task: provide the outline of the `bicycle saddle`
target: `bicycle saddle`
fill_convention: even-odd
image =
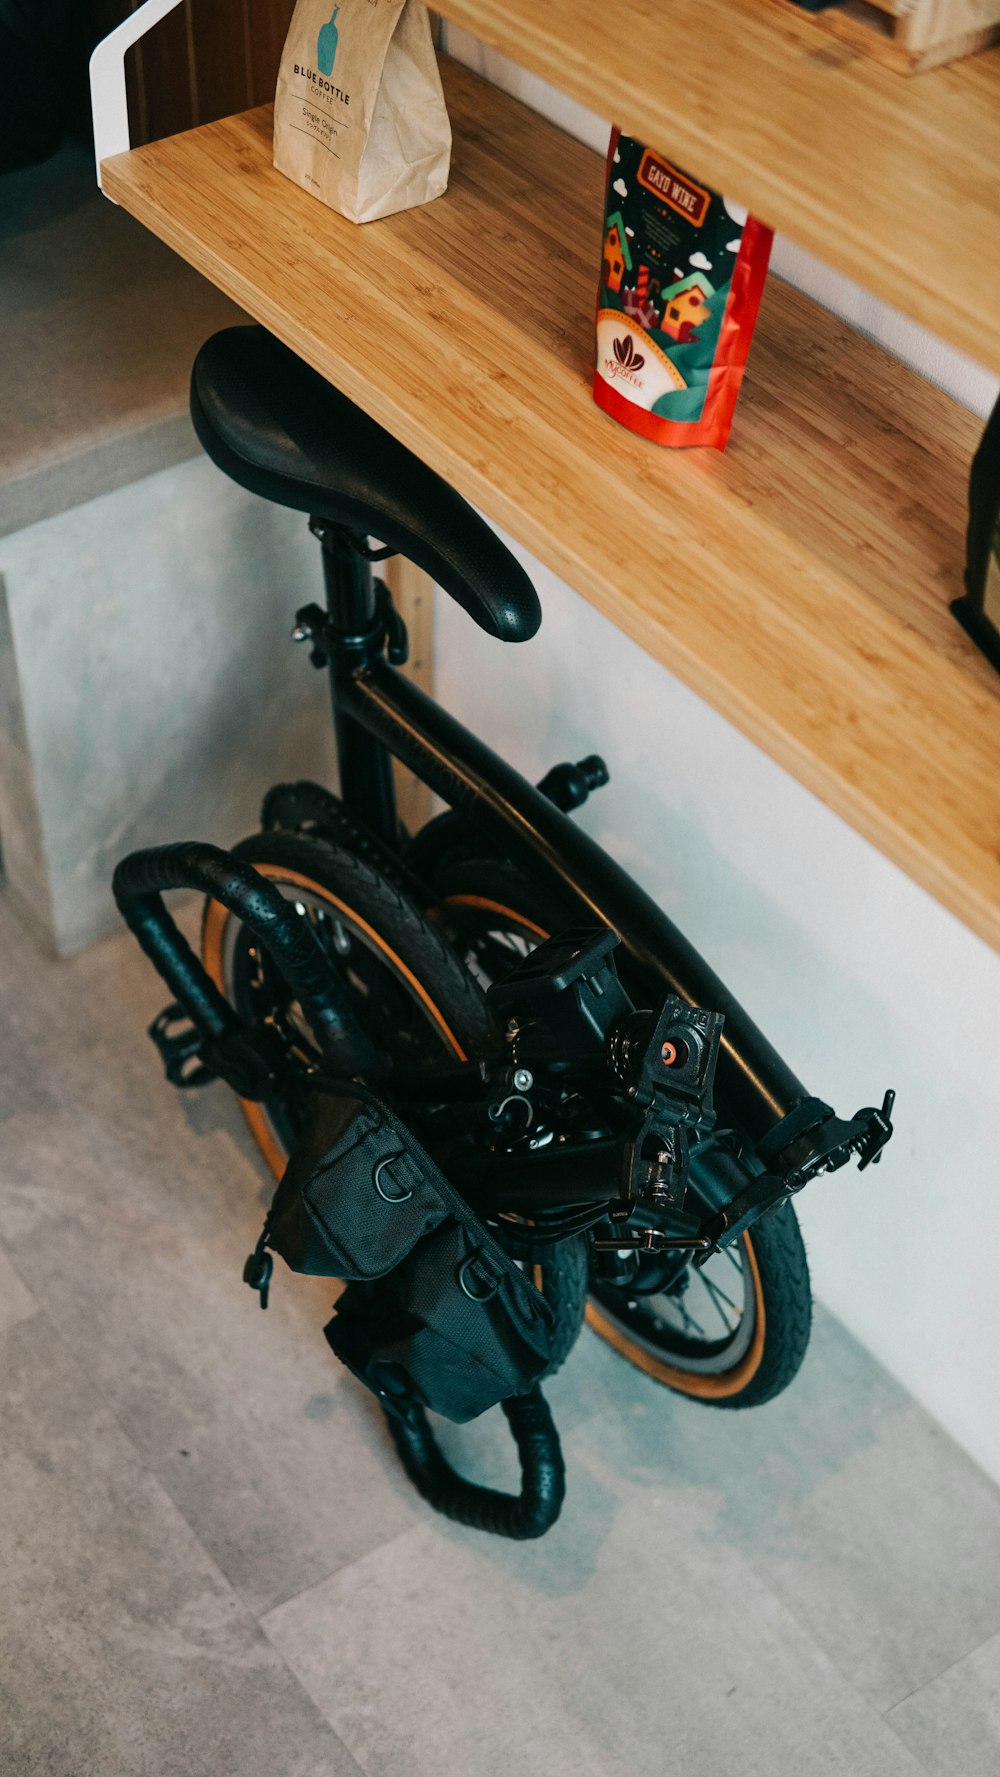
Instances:
[[[191,413],[198,439],[215,464],[244,488],[267,499],[376,538],[425,570],[488,633],[508,642],[526,641],[537,631],[542,617],[537,594],[525,571],[470,505],[430,468],[260,326],[227,328],[211,337],[199,351],[192,372]]]

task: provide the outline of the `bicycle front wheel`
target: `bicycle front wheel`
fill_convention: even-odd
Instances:
[[[586,1317],[592,1329],[626,1359],[666,1387],[709,1405],[732,1408],[760,1405],[780,1393],[792,1381],[804,1358],[811,1327],[811,1291],[805,1247],[792,1205],[786,1204],[777,1214],[759,1221],[734,1247],[712,1257],[703,1268],[680,1263],[676,1252],[641,1258],[638,1276],[629,1286],[612,1285],[592,1273]],[[512,967],[543,939],[578,920],[511,863],[458,848],[441,859],[433,885],[440,903],[436,917],[459,959],[484,988]],[[657,1225],[656,1211],[636,1212],[636,1224]],[[726,1124],[725,1106],[719,1103],[719,1123]]]

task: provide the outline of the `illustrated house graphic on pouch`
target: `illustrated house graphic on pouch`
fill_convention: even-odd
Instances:
[[[661,300],[664,306],[661,330],[680,343],[688,343],[697,325],[709,317],[711,311],[706,305],[706,299],[716,294],[714,285],[702,272],[696,272],[677,282],[662,293]]]
[[[609,290],[617,294],[620,290],[624,273],[632,270],[632,257],[621,212],[616,212],[608,218],[603,253],[603,281]]]

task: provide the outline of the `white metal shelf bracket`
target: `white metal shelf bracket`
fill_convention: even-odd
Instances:
[[[101,165],[106,158],[128,150],[131,145],[125,72],[125,56],[128,49],[177,6],[182,0],[146,0],[143,4],[97,45],[90,59],[90,79],[97,181],[102,190]]]

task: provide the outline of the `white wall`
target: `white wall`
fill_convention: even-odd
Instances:
[[[611,767],[612,782],[579,818],[657,896],[750,1010],[809,1087],[847,1114],[897,1088],[897,1134],[880,1167],[815,1182],[799,1200],[818,1295],[979,1461],[1000,1481],[1000,1413],[993,1376],[1000,1345],[1000,1167],[1000,1090],[1000,959],[825,807],[555,577],[512,544],[537,581],[545,613],[541,635],[526,648],[500,650],[447,601],[440,600],[437,673],[443,701],[534,776],[558,759],[600,749]],[[985,415],[996,396],[996,379],[781,239],[771,262],[778,271]],[[608,125],[451,28],[450,49],[596,147],[606,146]]]
[[[263,785],[330,771],[329,694],[300,651],[283,643],[297,606],[322,592],[319,553],[302,517],[246,493],[200,456],[101,495],[0,539],[0,824],[4,846],[3,887],[38,933],[61,955],[121,926],[110,888],[114,864],[132,849],[175,839],[204,838],[226,845],[255,829]]]

